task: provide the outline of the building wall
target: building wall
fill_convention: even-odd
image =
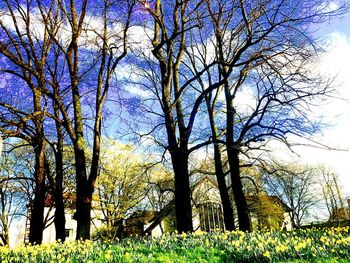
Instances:
[[[66,237],[67,242],[75,239],[76,233],[76,227],[77,225],[76,220],[73,219],[74,210],[66,209],[65,217],[66,223],[66,234],[68,231],[69,235],[69,236]],[[46,227],[43,233],[43,243],[51,243],[55,241],[56,234],[55,227],[53,222],[50,222],[50,226]],[[55,208],[51,209],[45,207],[44,214],[45,218],[48,214],[49,217],[53,217],[55,212]]]
[[[161,222],[162,226],[162,228],[161,230],[161,228],[158,224],[151,232],[151,236],[154,237],[158,237],[162,236],[162,230],[163,229],[164,231],[164,224],[165,223]],[[146,224],[145,226],[144,224],[144,229],[146,229],[152,224]]]
[[[291,230],[292,228],[292,221],[289,213],[288,212],[284,212],[284,222],[286,222],[286,230]]]
[[[10,233],[10,247],[13,248],[24,244],[25,224],[27,218],[23,217],[21,219],[15,222],[11,228]],[[53,221],[55,210],[54,208],[51,209],[45,206],[44,211],[44,218],[51,218],[48,223],[49,225],[44,229],[43,234],[43,243],[50,243],[54,242],[56,238],[56,234],[55,227]],[[67,233],[66,241],[71,241],[75,240],[76,234],[77,222],[73,218],[75,210],[69,209],[65,209],[66,231],[66,235]],[[93,223],[91,225],[91,234],[98,228],[102,226],[102,212],[99,210],[92,210],[91,214]]]
[[[76,210],[67,209],[65,210],[66,230],[66,241],[71,241],[75,240],[76,236],[77,221],[73,218],[75,211]],[[91,233],[93,233],[96,229],[101,227],[102,225],[102,212],[99,210],[92,210],[91,213],[92,220],[91,229]],[[51,243],[56,240],[55,239],[56,233],[54,224],[52,223],[46,228],[45,229],[43,233],[43,243]],[[45,208],[44,212],[44,216],[46,216],[49,212],[49,217],[53,216],[55,212],[54,208],[50,210],[49,208]]]

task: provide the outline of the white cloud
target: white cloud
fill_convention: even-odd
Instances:
[[[142,89],[135,85],[131,86],[133,85],[128,85],[127,87],[127,91],[132,94],[135,95],[136,95],[143,98],[148,98],[152,97],[152,96],[151,92],[146,90]]]
[[[339,150],[331,150],[302,146],[293,147],[293,150],[299,155],[294,155],[289,152],[287,148],[275,142],[271,143],[270,147],[275,149],[273,155],[285,161],[297,162],[301,163],[314,165],[323,164],[329,167],[339,174],[340,179],[340,183],[344,190],[344,195],[350,193],[349,167],[348,164],[350,161],[350,139],[349,135],[350,127],[350,76],[349,72],[350,50],[350,42],[346,35],[335,32],[329,35],[327,52],[322,55],[317,66],[321,74],[331,78],[336,77],[333,84],[336,88],[335,96],[339,98],[330,99],[326,104],[314,108],[317,115],[323,116],[323,120],[329,123],[330,127],[326,128],[321,134],[316,135],[313,139],[317,142]]]
[[[90,50],[96,51],[101,48],[103,42],[102,40],[104,23],[103,18],[92,15],[86,15],[85,18],[81,35],[78,41],[80,45]],[[45,30],[44,20],[38,8],[30,9],[30,24],[29,29],[32,39],[39,41],[44,40]],[[123,33],[123,25],[118,21],[109,24],[107,39],[108,37],[108,44],[110,45],[118,43],[122,43],[121,36]],[[63,20],[59,28],[56,37],[63,46],[68,46],[70,42],[72,30],[69,22]],[[1,21],[9,30],[14,32],[16,29],[13,17],[6,11],[1,10],[0,17]],[[26,22],[19,12],[15,10],[14,15],[19,30],[25,37],[26,33]],[[122,52],[122,50],[114,49],[115,52]],[[26,11],[26,6],[22,8]],[[130,40],[133,40],[132,36]]]
[[[152,48],[152,44],[151,41],[153,34],[153,30],[150,29],[146,27],[138,26],[133,26],[129,29],[128,36],[128,40],[131,46],[131,49],[137,54],[141,55],[151,59],[154,58],[151,52]]]
[[[348,70],[350,55],[350,45],[349,38],[344,34],[335,32],[330,34],[327,42],[328,44],[327,50],[320,58],[319,71],[324,75],[334,79],[333,85],[338,87],[337,89],[337,93],[341,98],[350,99],[350,89],[347,87],[350,83],[349,70]]]

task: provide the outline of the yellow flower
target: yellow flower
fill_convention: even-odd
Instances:
[[[112,259],[111,258],[111,255],[108,253],[105,254],[105,259],[108,260]]]
[[[112,259],[111,258],[111,255],[113,251],[111,250],[107,250],[105,255],[105,259],[108,260]]]
[[[127,252],[124,254],[124,258],[127,260],[130,260],[131,258],[131,254]]]
[[[192,234],[195,236],[200,236],[206,233],[206,232],[203,231],[199,229],[197,230]]]
[[[269,251],[265,251],[263,254],[263,256],[267,258],[271,258],[271,255]]]
[[[282,244],[277,246],[276,247],[275,249],[277,253],[282,252],[282,253],[287,250],[288,250],[288,247]]]

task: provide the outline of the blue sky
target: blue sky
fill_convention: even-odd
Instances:
[[[340,18],[338,18],[327,23],[324,26],[320,31],[320,33],[325,32],[330,32],[337,31],[343,33],[348,35],[346,36],[350,36],[350,14],[346,14],[346,15]]]

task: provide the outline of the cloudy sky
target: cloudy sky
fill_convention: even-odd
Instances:
[[[317,33],[326,51],[320,58],[320,62],[317,65],[317,69],[321,71],[324,75],[330,78],[335,78],[333,85],[336,89],[334,94],[334,98],[316,107],[315,116],[322,116],[323,121],[329,125],[322,133],[315,135],[314,140],[319,143],[336,150],[330,150],[301,146],[293,147],[295,154],[291,154],[290,151],[281,145],[272,145],[276,150],[276,157],[295,162],[316,165],[324,165],[339,175],[340,179],[340,184],[343,189],[343,197],[350,196],[350,166],[347,164],[350,163],[350,132],[350,41],[350,13],[345,16],[328,22],[321,25]],[[133,87],[128,87],[128,92],[146,97],[150,94],[144,93],[139,88]],[[130,74],[130,69],[126,67],[126,74]],[[246,94],[242,94],[242,99],[247,98]]]
[[[330,126],[315,137],[316,141],[338,150],[324,150],[301,146],[293,148],[299,156],[294,155],[293,158],[297,161],[312,164],[323,164],[329,167],[339,174],[340,180],[340,184],[343,189],[343,197],[350,196],[350,102],[350,23],[350,13],[343,17],[343,18],[324,24],[318,32],[319,36],[326,41],[325,45],[327,52],[321,56],[321,60],[318,66],[322,73],[331,77],[336,76],[334,83],[336,90],[335,96],[339,97],[339,99],[334,99],[322,105],[317,109],[317,113],[322,115],[324,119]]]

